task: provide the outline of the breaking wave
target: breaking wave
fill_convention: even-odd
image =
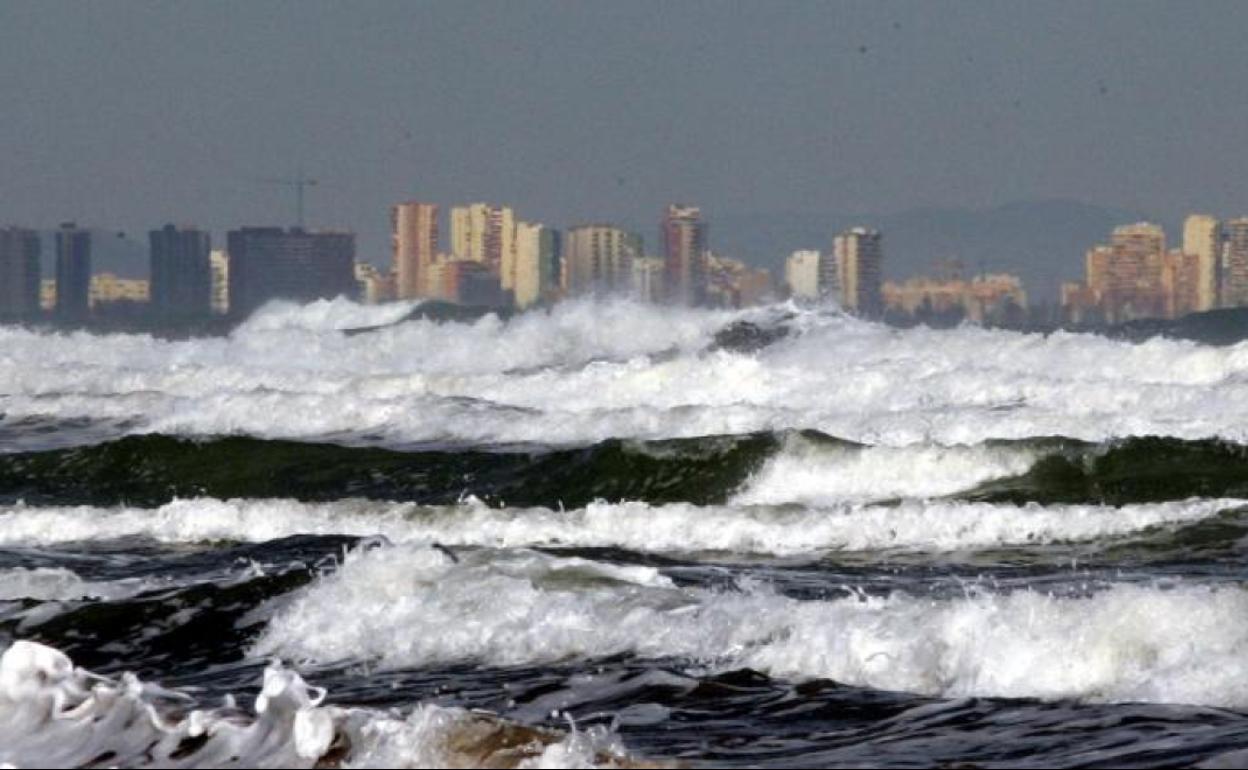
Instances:
[[[274,304],[225,337],[164,342],[141,335],[60,334],[0,327],[0,411],[11,419],[93,419],[125,424],[123,431],[180,435],[242,434],[268,438],[368,437],[390,444],[421,442],[585,444],[612,438],[664,438],[808,428],[871,445],[978,444],[988,440],[1060,435],[1093,442],[1140,435],[1245,440],[1248,417],[1248,342],[1221,348],[1158,338],[1137,344],[1078,334],[1032,335],[967,327],[949,331],[897,330],[831,313],[779,306],[732,312],[660,308],[620,301],[576,301],[503,319],[491,314],[467,323],[412,317],[410,305],[366,307],[338,301],[300,306]]]
[[[398,547],[352,552],[338,571],[315,581],[272,619],[252,652],[325,662],[364,658],[392,668],[462,661],[499,665],[544,663],[627,654],[647,658],[675,658],[721,670],[748,667],[773,676],[832,679],[850,685],[947,697],[993,696],[1115,702],[1155,702],[1248,708],[1248,592],[1239,586],[1112,584],[1104,589],[1047,593],[1027,589],[1002,594],[968,585],[964,595],[951,598],[912,597],[902,593],[805,601],[779,595],[762,583],[745,582],[733,591],[678,587],[651,568],[613,566],[528,552],[469,553],[456,562],[434,549]]]
[[[1144,437],[1093,444],[1060,438],[986,442],[978,445],[865,446],[808,431],[645,441],[612,440],[577,448],[441,449],[399,450],[236,437],[196,439],[152,435],[133,436],[89,446],[0,454],[0,503],[20,501],[44,505],[161,505],[180,497],[288,497],[311,502],[353,497],[446,505],[473,496],[493,506],[583,507],[598,500],[662,503],[829,506],[910,499],[950,498],[1002,503],[1126,504],[1203,497],[1248,497],[1248,446],[1223,441]]]
[[[75,667],[69,658],[54,648],[18,640],[0,655],[0,762],[13,766],[219,767],[228,764],[249,767],[616,767],[633,765],[615,738],[601,727],[563,733],[524,726],[463,709],[420,704],[403,714],[326,705],[324,690],[307,685],[297,673],[274,663],[264,671],[262,688],[251,707],[239,706],[231,696],[220,706],[200,705],[190,694],[143,682],[131,673],[112,680]]]
[[[497,548],[530,547],[620,548],[637,552],[695,554],[701,552],[788,555],[834,551],[958,551],[1096,540],[1140,532],[1158,526],[1199,521],[1248,507],[1248,500],[1221,499],[1110,506],[1087,505],[1023,506],[952,501],[910,501],[888,506],[849,504],[827,509],[786,508],[594,502],[581,509],[492,508],[474,500],[446,507],[353,500],[307,504],[292,500],[223,500],[200,498],[175,501],[155,509],[15,506],[0,510],[0,542],[29,546],[142,537],[166,543],[265,542],[300,535],[384,536],[392,542]],[[54,574],[0,573],[0,599],[6,593],[6,579],[60,586]],[[61,591],[79,590],[67,583]]]

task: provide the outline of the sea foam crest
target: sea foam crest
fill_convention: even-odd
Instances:
[[[70,569],[55,567],[45,567],[29,568],[18,567],[10,569],[0,569],[0,601],[20,599],[32,599],[40,601],[54,601],[86,598],[103,599],[116,599],[134,595],[155,586],[153,581],[136,578],[107,581],[85,580]]]
[[[773,455],[733,499],[738,504],[781,504],[796,503],[815,506],[834,505],[848,501],[875,501],[902,498],[924,498],[944,496],[968,490],[985,481],[1024,474],[1045,452],[1040,448],[1021,444],[1001,445],[947,446],[924,444],[896,447],[831,445],[793,435],[788,437],[782,450]]]
[[[16,641],[0,657],[0,762],[12,766],[215,767],[229,765],[260,767],[561,767],[618,766],[630,764],[617,738],[600,728],[563,734],[530,728],[459,709],[422,704],[403,714],[322,705],[325,691],[307,685],[297,673],[273,663],[265,670],[262,688],[251,710],[236,708],[231,701],[217,708],[196,708],[190,696],[145,683],[129,673],[114,681],[74,667],[68,656],[52,648],[29,641]]]
[[[700,507],[687,504],[593,503],[581,509],[491,508],[471,499],[459,505],[434,507],[356,500],[306,504],[291,500],[220,500],[202,498],[175,501],[156,509],[68,507],[64,508],[0,507],[0,543],[30,545],[140,537],[171,543],[230,541],[260,542],[301,534],[370,536],[380,534],[395,542],[496,547],[619,547],[641,552],[793,554],[853,550],[950,551],[1097,539],[1128,534],[1156,526],[1196,521],[1248,504],[1238,499],[1194,500],[1114,506],[1086,505],[1023,505],[911,500],[888,506],[850,504],[814,509],[733,505]],[[36,592],[70,594],[83,589],[67,575],[21,572],[0,573],[0,597],[38,581]]]
[[[529,552],[463,552],[457,562],[430,548],[394,547],[352,553],[340,570],[304,589],[272,619],[252,651],[329,662],[364,658],[392,668],[469,660],[494,665],[535,664],[627,654],[650,658],[682,658],[694,665],[722,668],[748,667],[788,679],[829,678],[852,685],[933,695],[1068,698],[1102,702],[1141,701],[1248,707],[1248,592],[1236,586],[1115,584],[1101,590],[1046,593],[1031,590],[1000,593],[974,584],[952,599],[899,594],[801,601],[748,582],[731,591],[675,586],[649,574]]]
[[[809,428],[863,443],[896,446],[918,443],[973,444],[988,439],[1055,435],[1090,440],[1153,434],[1190,438],[1248,439],[1248,342],[1222,349],[1160,338],[1137,344],[1080,334],[1035,335],[967,327],[946,331],[893,329],[831,313],[781,306],[741,311],[660,308],[623,301],[578,300],[504,320],[490,314],[470,324],[403,319],[410,305],[370,308],[338,302],[272,306],[225,338],[161,341],[145,336],[40,333],[0,327],[0,409],[10,418],[134,420],[134,431],[200,434],[234,433],[293,438],[368,434],[397,442],[430,441],[581,443],[612,437],[670,437]],[[738,320],[789,328],[790,334],[758,351],[717,347],[716,333]],[[381,327],[362,334],[344,334],[356,322]]]

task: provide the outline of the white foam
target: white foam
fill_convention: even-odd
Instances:
[[[153,586],[148,582],[140,579],[126,579],[114,581],[93,581],[85,580],[67,568],[17,568],[0,570],[0,600],[32,599],[43,601],[71,600],[84,598],[115,599],[134,595]]]
[[[1043,453],[1040,449],[1019,445],[942,446],[929,444],[900,447],[832,446],[793,435],[786,440],[784,448],[767,461],[734,498],[739,504],[777,504],[796,503],[821,506],[853,501],[876,501],[911,497],[924,498],[944,496],[967,490],[989,480],[1019,475],[1026,472]]]
[[[328,300],[317,300],[304,304],[281,300],[271,301],[255,311],[234,333],[245,335],[283,330],[301,330],[314,332],[365,329],[393,324],[402,320],[422,303],[418,301],[399,301],[376,305],[360,304],[341,297]]]
[[[512,725],[481,714],[424,704],[414,707],[406,715],[321,705],[326,692],[308,686],[297,674],[274,663],[264,673],[263,687],[251,711],[226,706],[185,711],[192,701],[188,696],[144,683],[129,673],[114,681],[75,668],[69,658],[53,648],[18,640],[0,655],[0,762],[12,766],[70,767],[99,764],[130,767],[312,767],[323,761],[342,767],[458,767],[475,766],[580,767],[620,764],[626,757],[617,738],[600,728],[564,734]],[[522,739],[513,749],[496,738],[506,733]]]
[[[863,443],[897,446],[919,443],[976,444],[986,439],[1062,435],[1091,440],[1146,434],[1248,440],[1248,343],[1218,349],[1164,338],[1136,344],[1077,334],[1031,335],[965,328],[947,331],[902,330],[786,306],[734,312],[660,308],[626,302],[575,301],[503,321],[491,315],[473,323],[397,322],[411,306],[360,307],[341,302],[268,308],[226,338],[162,341],[145,336],[38,333],[11,327],[0,328],[0,410],[11,417],[132,419],[138,430],[193,434],[237,433],[297,438],[330,434],[375,434],[394,441],[585,442],[611,437],[687,436],[807,427]],[[757,353],[706,352],[716,331],[736,319],[773,319],[792,311],[795,334]],[[342,327],[388,324],[377,331],[345,336]]]
[[[1004,595],[972,588],[959,598],[941,599],[905,596],[800,601],[775,594],[764,585],[747,585],[742,592],[722,592],[597,576],[593,567],[538,554],[472,552],[456,564],[433,550],[398,547],[351,554],[338,572],[319,579],[277,614],[256,645],[255,654],[279,654],[323,662],[362,658],[387,666],[418,666],[462,660],[514,666],[629,653],[649,658],[675,657],[718,668],[751,667],[772,675],[794,678],[826,677],[853,685],[934,695],[1069,698],[1100,702],[1150,701],[1248,708],[1248,592],[1239,587],[1117,585],[1089,596],[1053,596],[1024,590]]]
[[[687,504],[594,503],[581,509],[559,511],[542,508],[491,508],[471,499],[460,505],[433,507],[355,500],[316,504],[285,500],[219,500],[205,498],[174,501],[157,509],[23,506],[0,508],[0,544],[41,545],[139,536],[172,543],[227,541],[261,542],[299,534],[382,535],[395,542],[502,547],[547,546],[618,547],[645,552],[725,552],[785,555],[840,550],[877,550],[946,551],[1091,540],[1136,532],[1149,527],[1195,521],[1248,503],[1238,499],[1200,499],[1121,506],[1077,505],[1043,506],[911,500],[888,506],[850,504],[821,508],[780,508],[740,505],[699,507]]]

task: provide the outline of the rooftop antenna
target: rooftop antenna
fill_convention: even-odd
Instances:
[[[296,194],[296,217],[297,227],[302,230],[305,224],[304,211],[304,204],[305,188],[318,185],[318,180],[306,177],[301,167],[295,178],[265,178],[258,181],[263,183],[287,186],[293,188]]]

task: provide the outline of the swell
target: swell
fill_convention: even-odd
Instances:
[[[611,440],[583,448],[524,452],[495,452],[479,450],[411,451],[235,437],[196,440],[158,435],[132,436],[94,446],[0,455],[0,501],[42,504],[155,506],[180,497],[288,497],[308,502],[356,497],[448,505],[470,494],[490,504],[553,507],[582,506],[596,499],[707,504],[722,502],[780,444],[781,436],[765,434],[654,441]]]
[[[848,502],[885,502],[909,499],[946,499],[988,503],[1125,505],[1192,498],[1248,498],[1248,446],[1221,440],[1141,437],[1094,443],[1056,437],[956,445],[866,446],[811,431],[781,431],[646,441],[619,438],[576,448],[531,447],[517,451],[479,449],[426,449],[413,451],[241,437],[194,439],[155,434],[131,436],[94,445],[0,455],[0,504],[160,506],[178,498],[291,498],[310,503],[351,497],[445,506],[472,496],[493,507],[580,508],[598,500],[613,502],[833,506]]]
[[[1126,439],[1095,445],[1070,442],[1064,447],[1039,459],[1027,472],[1016,476],[988,481],[967,493],[966,497],[976,501],[1018,503],[1035,502],[1043,504],[1092,502],[1111,505],[1169,500],[1209,495],[1234,497],[1248,492],[1248,446],[1216,439],[1192,440],[1150,436]]]

